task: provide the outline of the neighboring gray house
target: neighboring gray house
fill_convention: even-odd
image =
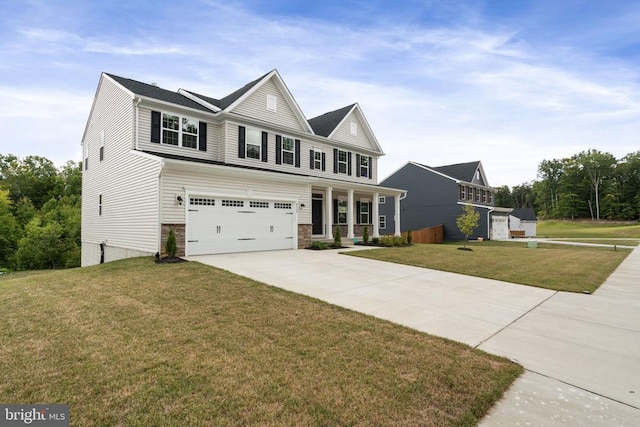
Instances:
[[[494,209],[494,198],[495,190],[489,187],[481,161],[433,167],[410,161],[381,182],[381,185],[406,189],[407,193],[400,203],[400,216],[401,228],[403,232],[409,229],[415,230],[444,224],[444,240],[454,240],[463,239],[464,235],[457,228],[456,219],[463,211],[463,204],[471,203],[480,214],[479,225],[472,237],[491,238],[490,214]],[[380,200],[380,234],[389,234],[396,226],[394,219],[394,200]]]
[[[342,236],[348,238],[360,236],[364,227],[369,227],[371,236],[378,235],[378,201],[380,197],[399,198],[403,190],[377,186],[378,160],[384,153],[357,103],[307,121],[277,70],[273,70],[225,97],[217,99],[182,89],[174,92],[137,81],[105,73],[101,76],[83,136],[82,266],[124,258],[162,252],[169,229],[175,229],[180,255],[301,248],[306,246],[314,239],[331,239],[336,225],[342,227]],[[400,224],[394,229],[385,228],[386,233],[400,234]]]
[[[514,208],[509,214],[509,231],[524,232],[524,237],[535,237],[537,233],[537,218],[535,212],[532,208]]]

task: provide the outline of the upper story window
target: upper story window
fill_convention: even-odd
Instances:
[[[364,177],[369,177],[370,166],[369,163],[369,158],[366,156],[358,156],[360,157],[359,168],[359,176]]]
[[[348,156],[346,151],[338,150],[338,173],[339,173],[347,174]]]
[[[313,158],[314,169],[322,169],[322,154],[324,154],[320,151],[314,151],[313,154],[314,157]]]
[[[459,200],[465,200],[466,195],[465,192],[465,186],[461,185],[459,187]]]
[[[106,131],[102,130],[100,136],[100,141],[99,156],[99,160],[102,161],[103,161],[104,157],[104,153],[105,137],[105,132]]]
[[[188,118],[166,113],[162,113],[162,138],[161,143],[165,144],[190,148],[198,148],[198,121]]]
[[[294,164],[295,148],[295,142],[293,138],[284,136],[282,138],[282,163],[292,165]]]
[[[488,202],[489,204],[493,204],[493,202],[494,204],[493,195],[492,191],[488,191]]]
[[[257,130],[248,128],[246,130],[246,158],[259,159],[261,158],[262,138],[261,132]]]

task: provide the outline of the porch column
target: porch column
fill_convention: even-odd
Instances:
[[[354,189],[348,190],[347,223],[347,239],[354,239],[354,216],[355,212],[354,201]]]
[[[371,222],[373,226],[373,232],[372,237],[379,238],[379,204],[378,206],[379,200],[379,193],[374,193],[373,198],[374,196],[374,199],[372,205],[373,210],[372,215],[372,220]]]
[[[395,205],[395,213],[394,217],[395,229],[395,236],[400,236],[401,234],[400,219],[400,199],[401,195],[399,194],[394,197]]]
[[[332,187],[327,187],[325,195],[325,211],[326,215],[325,224],[325,238],[328,239],[333,237],[332,225],[333,215],[333,204]]]

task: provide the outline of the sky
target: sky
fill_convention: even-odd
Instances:
[[[640,149],[640,1],[550,0],[325,0],[321,1],[205,0],[154,1],[150,0],[0,0],[0,116],[5,125],[25,131],[14,135],[5,130],[0,140],[0,154],[41,155],[62,167],[68,160],[81,161],[81,139],[102,71],[157,85],[172,92],[182,88],[219,99],[273,69],[278,70],[307,119],[358,102],[386,155],[379,160],[380,181],[409,161],[435,166],[481,160],[490,186],[513,186],[534,181],[541,161],[568,157],[593,148],[621,158]]]

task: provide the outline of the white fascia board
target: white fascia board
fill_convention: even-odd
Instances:
[[[107,79],[114,84],[121,90],[127,94],[133,99],[135,98],[135,94],[127,89],[105,73],[103,71],[98,83],[94,97],[91,109],[86,123],[81,142],[81,145],[84,145],[84,143],[88,129],[89,121],[93,114],[99,93],[101,89],[102,85],[103,79]]]
[[[159,156],[158,156],[140,151],[136,150],[130,150],[129,152],[130,154],[149,159],[156,161],[160,163],[163,163],[165,159]]]
[[[340,190],[345,191],[352,189],[355,191],[362,191],[372,193],[380,193],[381,196],[399,196],[408,192],[406,190],[388,187],[384,187],[373,184],[353,183],[355,182],[333,180],[324,178],[318,178],[312,177],[312,184],[328,187],[331,187],[335,190]]]
[[[477,208],[485,209],[489,210],[493,210],[494,208],[493,206],[476,204],[474,203],[470,203],[459,201],[458,200],[457,204],[463,206],[469,204],[474,207]]]
[[[178,91],[178,93],[205,107],[213,111],[214,112],[218,112],[222,110],[218,107],[200,98],[188,91],[184,89],[180,88]]]
[[[206,116],[211,117],[215,117],[213,112],[209,112],[189,107],[188,107],[154,98],[139,95],[135,95],[147,104],[155,104],[163,106],[166,106],[168,110],[173,111],[179,110],[188,111],[195,115]]]
[[[480,171],[481,175],[483,179],[484,185],[486,187],[490,187],[486,175],[484,171],[483,166],[481,161],[479,161],[478,168]]]

